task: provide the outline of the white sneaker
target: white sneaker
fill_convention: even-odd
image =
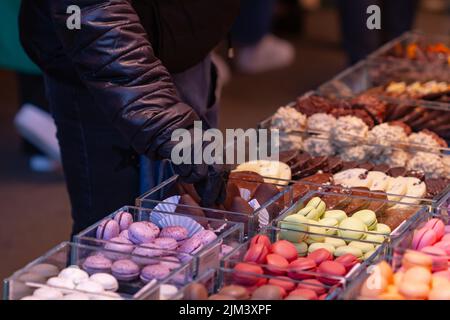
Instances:
[[[236,60],[236,65],[241,72],[252,74],[264,72],[285,67],[293,63],[295,56],[295,48],[287,41],[281,39],[273,35],[266,35],[257,45],[240,48],[237,53]]]

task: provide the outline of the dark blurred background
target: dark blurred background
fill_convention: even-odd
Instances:
[[[243,128],[254,127],[260,121],[276,111],[278,107],[292,100],[303,92],[312,89],[344,69],[349,63],[350,52],[344,50],[340,16],[335,1],[301,0],[279,0],[271,10],[275,17],[266,24],[269,32],[289,41],[290,45],[281,50],[281,54],[286,54],[286,66],[281,66],[270,70],[246,69],[245,60],[238,56],[237,60],[221,70],[223,79],[229,78],[223,90],[220,128]],[[20,81],[16,71],[0,69],[0,204],[2,221],[0,225],[0,278],[6,277],[14,271],[45,252],[58,243],[69,238],[71,224],[69,203],[62,174],[57,167],[32,164],[31,159],[36,153],[34,149],[22,141],[13,123],[13,119],[24,101],[23,84],[31,86],[31,91],[43,84],[39,81]],[[449,30],[448,0],[427,0],[418,3],[417,13],[412,27],[428,33],[448,34]],[[223,48],[218,48],[218,55],[223,63],[226,59]],[[238,43],[238,55],[240,46],[245,53],[245,43]],[[292,48],[295,53],[295,58],[289,54]],[[343,0],[351,3],[355,0]],[[351,10],[347,15],[352,16]]]

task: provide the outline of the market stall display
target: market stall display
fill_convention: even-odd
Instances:
[[[4,299],[9,300],[126,300],[134,299],[143,300],[150,299],[146,291],[156,285],[161,281],[173,275],[181,284],[187,283],[190,278],[190,271],[192,267],[189,263],[182,265],[174,263],[167,257],[155,257],[142,263],[135,262],[138,257],[120,251],[120,259],[114,261],[118,256],[119,252],[106,249],[100,244],[85,245],[65,242],[61,244],[15,273],[4,281]],[[146,267],[170,265],[169,272],[149,280],[142,277],[147,274]]]
[[[238,245],[243,240],[243,229],[242,224],[198,216],[183,215],[165,211],[160,205],[152,210],[134,207],[124,207],[113,213],[101,221],[75,236],[75,241],[83,244],[100,243],[107,249],[118,252],[107,257],[113,261],[122,260],[122,254],[131,254],[134,261],[138,266],[152,261],[153,257],[164,257],[171,260],[171,264],[156,265],[142,269],[146,273],[141,275],[141,280],[145,282],[163,277],[170,273],[172,266],[180,266],[191,262],[193,266],[191,277],[207,269],[218,266],[218,262],[222,256]]]
[[[192,185],[182,183],[177,175],[173,177],[143,195],[136,200],[136,205],[145,208],[164,208],[164,211],[195,215],[201,217],[206,217],[244,223],[244,229],[245,235],[253,235],[262,227],[267,226],[283,209],[289,205],[290,198],[285,196],[288,192],[287,181],[268,179],[264,180],[263,176],[255,172],[246,171],[230,173],[227,186],[227,198],[223,204],[212,208],[204,208],[200,206],[201,199]],[[265,166],[270,177],[271,167],[276,172],[281,170],[286,173],[286,178],[290,179],[290,170],[288,166],[274,162],[274,167]]]

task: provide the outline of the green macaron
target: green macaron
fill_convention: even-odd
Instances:
[[[366,210],[361,210],[357,212],[352,215],[353,218],[357,218],[364,222],[369,230],[373,230],[376,228],[377,224],[377,219],[376,215],[374,211],[365,209]]]
[[[374,231],[379,232],[377,233],[385,234],[387,235],[391,233],[391,229],[388,225],[384,224],[378,223]]]
[[[334,256],[338,257],[346,254],[350,254],[358,258],[362,258],[363,254],[362,250],[361,249],[349,246],[343,246],[338,248],[337,248],[334,253]]]
[[[367,231],[367,227],[365,223],[361,220],[357,218],[351,217],[340,222],[339,227],[340,228],[345,230],[338,230],[338,235],[344,238],[358,240],[364,238]]]
[[[306,207],[312,207],[316,209],[319,212],[320,216],[318,217],[321,217],[325,211],[326,210],[326,206],[325,202],[318,197],[313,197],[306,205]]]
[[[327,237],[324,239],[324,243],[333,245],[336,248],[343,246],[346,246],[347,244],[345,240],[339,238]]]
[[[278,227],[281,229],[278,236],[282,240],[286,240],[291,242],[296,243],[300,242],[307,238],[307,234],[304,232],[308,232],[309,227],[304,223],[309,223],[310,220],[300,215],[294,214],[284,218],[283,220],[278,223]]]
[[[352,247],[359,248],[363,253],[364,254],[375,249],[374,245],[371,243],[357,241],[353,241],[349,243],[349,246]]]
[[[306,256],[308,252],[308,246],[305,242],[301,242],[299,243],[293,243],[296,248],[297,252],[300,257]]]
[[[324,212],[323,218],[332,218],[336,219],[340,222],[345,219],[347,218],[347,214],[342,210],[328,210]]]
[[[329,244],[317,242],[310,245],[308,249],[308,253],[311,253],[319,249],[325,249],[331,253],[332,254],[334,254],[335,249],[334,246],[333,246]]]

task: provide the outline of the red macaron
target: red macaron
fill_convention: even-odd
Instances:
[[[271,244],[271,242],[268,236],[264,235],[256,235],[251,239],[250,246],[252,246],[256,244],[262,244],[266,246],[268,248],[270,248]]]
[[[314,272],[317,266],[314,260],[313,259],[301,257],[293,261],[289,264],[289,269],[288,276],[292,278],[292,279],[301,280],[305,279],[312,278],[315,276],[308,274],[304,273],[307,272]]]
[[[345,268],[348,273],[354,266],[360,262],[358,258],[351,254],[345,254],[335,259],[334,261],[339,263],[343,265]]]
[[[266,262],[266,257],[269,253],[269,249],[263,244],[262,243],[258,243],[251,246],[250,247],[247,251],[244,257],[244,261],[247,262],[253,262],[259,264],[265,264]]]
[[[318,280],[325,284],[330,285],[331,285],[335,284],[339,282],[339,280],[328,276],[344,277],[347,272],[346,269],[341,263],[334,261],[323,261],[319,266],[317,270],[317,271],[325,276],[318,277]]]
[[[317,279],[305,279],[307,280],[302,280],[301,283],[298,284],[297,289],[307,289],[317,292],[315,293],[319,296],[327,292],[327,287]]]
[[[268,272],[274,275],[284,275],[288,269],[289,263],[287,259],[280,255],[272,253],[273,254],[268,254],[266,257],[266,267]]]
[[[296,285],[295,284],[290,277],[277,277],[275,278],[271,278],[268,283],[268,284],[275,285],[281,287],[286,291],[288,292],[294,290]]]
[[[329,261],[333,260],[333,255],[327,250],[323,248],[319,248],[321,249],[318,249],[309,254],[307,257],[312,259],[317,263],[315,264],[319,265],[324,261]]]
[[[284,240],[281,240],[277,241],[271,245],[270,250],[271,252],[279,255],[282,256],[290,262],[294,260],[298,257],[298,253],[296,248],[291,242]]]
[[[258,265],[251,263],[238,263],[234,268],[235,273],[234,271],[233,277],[235,282],[242,285],[247,286],[251,286],[257,284],[260,279],[257,275],[253,275],[251,273],[259,275],[265,274],[262,268]]]

